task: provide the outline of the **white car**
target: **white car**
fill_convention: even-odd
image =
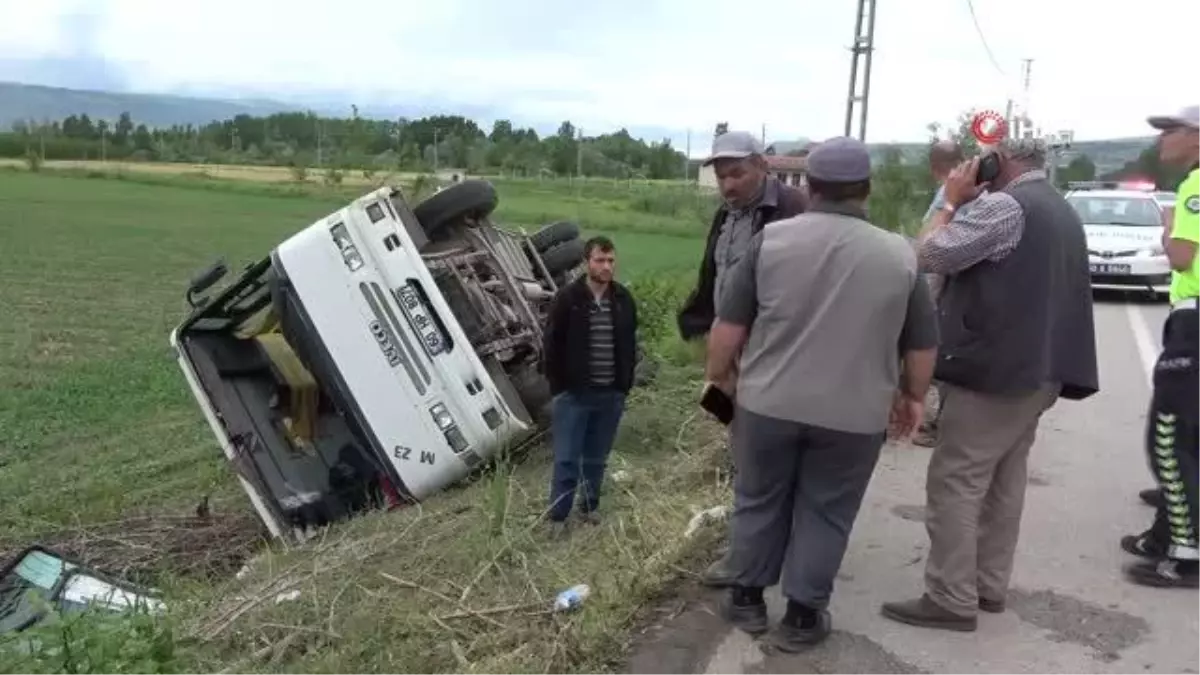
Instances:
[[[1155,293],[1167,293],[1170,281],[1170,267],[1161,243],[1164,226],[1163,210],[1154,192],[1147,189],[1075,189],[1067,193],[1066,198],[1081,217],[1087,237],[1092,288],[1143,290]]]

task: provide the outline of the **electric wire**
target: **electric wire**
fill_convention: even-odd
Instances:
[[[966,0],[970,15],[976,31],[986,53],[991,63],[998,73],[1007,78],[1007,74],[999,64],[992,51],[983,32],[974,8],[972,0]]]

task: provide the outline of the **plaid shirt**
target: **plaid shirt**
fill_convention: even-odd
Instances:
[[[942,275],[956,274],[985,260],[999,261],[1014,250],[1022,237],[1024,226],[1024,213],[1016,200],[1005,192],[991,192],[982,195],[971,203],[971,209],[960,209],[947,224],[933,231],[918,245],[918,259],[922,271]],[[1021,175],[1008,184],[1011,186],[1034,180],[1047,180],[1044,170],[1032,170]]]

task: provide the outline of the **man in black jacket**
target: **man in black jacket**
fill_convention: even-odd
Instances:
[[[586,275],[561,288],[552,305],[544,338],[545,370],[554,398],[552,412],[552,434],[555,459],[548,517],[557,532],[564,531],[573,505],[577,485],[582,481],[584,494],[580,514],[586,522],[594,523],[607,461],[624,408],[625,398],[633,383],[638,318],[635,300],[626,288],[614,280],[615,248],[611,240],[597,236],[585,242]]]
[[[716,211],[710,227],[696,285],[678,314],[677,322],[681,337],[686,340],[706,338],[716,318],[716,302],[728,272],[749,251],[751,239],[768,223],[798,215],[806,210],[808,201],[805,192],[784,184],[769,174],[763,147],[753,135],[744,131],[729,131],[714,138],[711,155],[704,161],[704,166],[712,166],[723,201]],[[733,584],[733,573],[730,567],[730,552],[708,568],[702,578],[703,583],[713,587],[725,587]]]
[[[680,311],[676,321],[681,335],[686,341],[708,335],[716,315],[716,300],[726,271],[742,258],[749,246],[750,239],[761,230],[765,224],[797,215],[807,209],[807,198],[801,190],[785,185],[769,174],[762,146],[754,136],[745,131],[731,131],[714,138],[712,153],[704,162],[704,166],[712,166],[723,200],[712,221],[699,271],[697,284]]]

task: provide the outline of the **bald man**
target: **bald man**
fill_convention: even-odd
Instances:
[[[929,154],[929,167],[932,175],[939,185],[935,195],[922,220],[922,228],[927,227],[933,215],[945,206],[944,183],[951,171],[964,160],[963,148],[954,140],[941,140],[931,146]],[[941,407],[940,387],[936,383],[930,387],[926,404],[926,416],[918,433],[911,439],[914,444],[924,447],[935,447],[937,438],[937,430]],[[942,284],[942,278],[936,274],[927,274],[926,279],[931,293],[936,303]]]

